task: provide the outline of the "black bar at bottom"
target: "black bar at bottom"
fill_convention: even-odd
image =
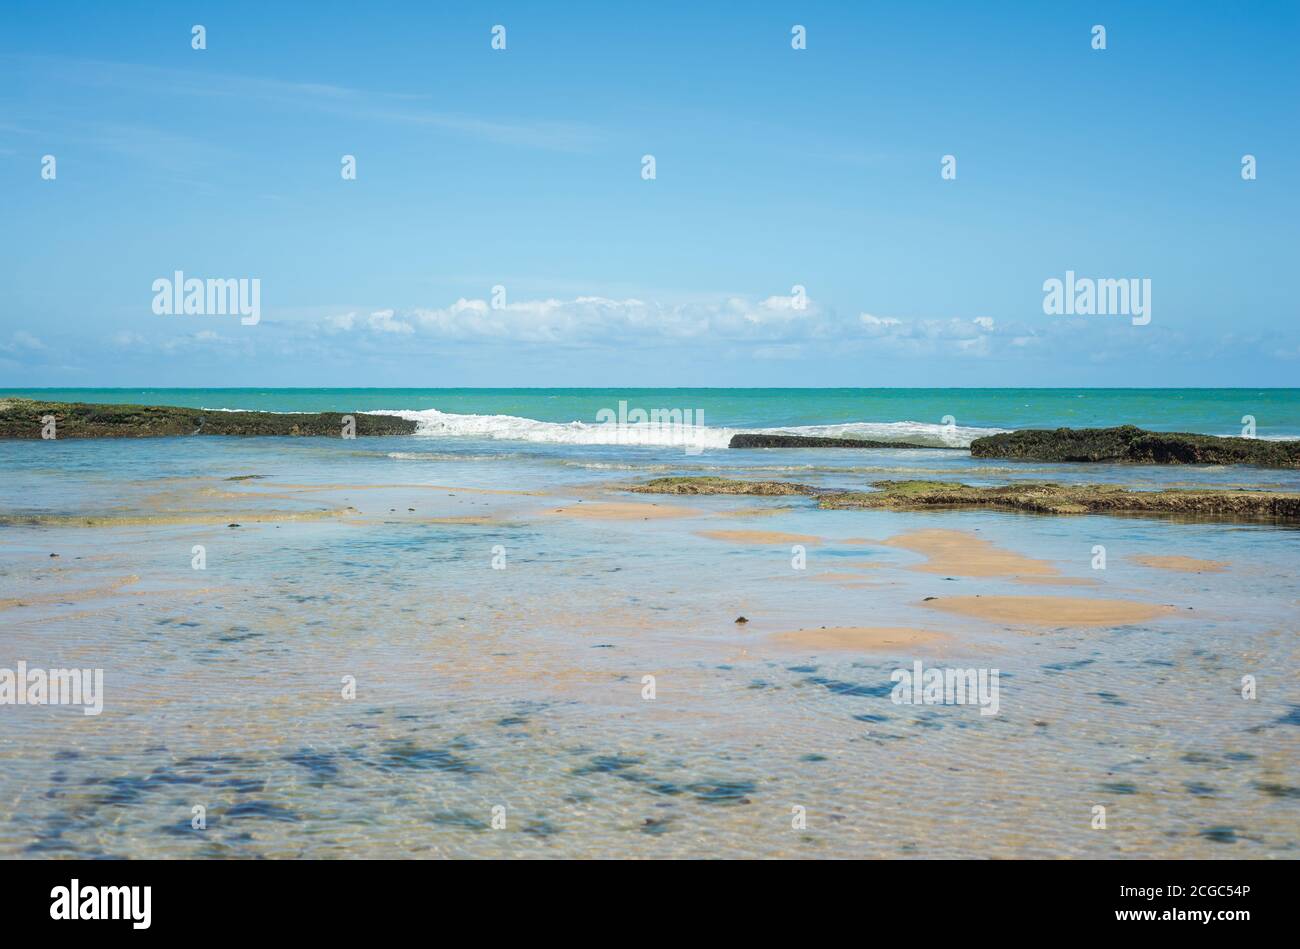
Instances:
[[[0,898],[7,937],[34,930],[56,933],[71,926],[126,935],[339,936],[351,931],[403,933],[423,920],[443,925],[458,918],[490,930],[513,925],[589,934],[652,930],[686,914],[731,934],[781,918],[803,926],[852,923],[874,939],[893,930],[950,937],[1025,923],[1051,923],[1061,932],[1111,930],[1186,932],[1193,927],[1229,938],[1262,921],[1277,925],[1290,916],[1282,907],[1295,868],[1285,862],[1143,861],[968,862],[935,860],[887,862],[702,862],[601,864],[577,861],[540,868],[537,863],[355,861],[146,861],[142,862],[0,861]]]

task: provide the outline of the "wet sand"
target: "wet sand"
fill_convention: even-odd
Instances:
[[[716,516],[740,518],[769,516],[788,513],[797,509],[783,505],[774,505],[765,507],[753,507],[717,512]]]
[[[1208,560],[1176,555],[1145,555],[1128,558],[1134,562],[1146,566],[1170,571],[1191,573],[1222,572],[1228,569],[1230,565],[1225,562]]]
[[[542,512],[549,516],[560,516],[572,518],[597,520],[628,521],[656,519],[683,518],[704,516],[706,512],[691,508],[674,505],[648,504],[629,502],[584,502],[552,509]]]
[[[782,545],[791,544],[818,545],[823,543],[823,538],[816,536],[770,531],[738,530],[709,530],[696,532],[698,536],[720,541],[744,545]]]
[[[1087,627],[1109,627],[1144,622],[1176,612],[1174,607],[1124,600],[1037,596],[996,596],[965,596],[937,598],[923,603],[925,607],[969,617],[1004,623],[1048,627],[1072,626]]]
[[[360,491],[367,490],[382,491],[413,490],[473,494],[525,496],[545,496],[547,492],[477,488],[471,487],[415,483],[371,484],[342,483],[324,484],[289,483],[257,482],[254,487],[299,492],[333,491],[350,490]],[[258,476],[244,476],[244,480]]]
[[[59,515],[49,514],[27,515],[0,515],[0,526],[88,527],[105,528],[145,526],[225,526],[230,524],[314,521],[341,517],[353,512],[349,508],[311,511],[244,511],[215,514],[195,512],[189,513],[126,515]]]
[[[1058,572],[1055,567],[1044,561],[1032,559],[999,547],[969,532],[946,529],[926,529],[902,534],[884,541],[886,545],[900,548],[924,555],[928,561],[910,568],[924,572],[969,577],[1042,577],[1055,576]]]
[[[118,579],[108,584],[90,589],[70,590],[51,593],[39,592],[16,598],[0,599],[0,610],[6,610],[20,607],[42,605],[60,604],[99,599],[119,593],[125,587],[138,583],[141,578],[137,575],[130,575]]]
[[[905,627],[827,627],[778,633],[770,637],[773,642],[784,646],[797,647],[801,649],[863,651],[900,649],[938,644],[951,640],[951,636],[943,632]]]
[[[864,575],[856,573],[829,571],[810,575],[809,579],[817,581],[845,583],[862,586],[881,586],[882,584],[871,582]]]

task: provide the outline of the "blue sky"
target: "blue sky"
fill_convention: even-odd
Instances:
[[[192,3],[8,3],[0,19],[0,387],[100,385],[723,386],[1294,385],[1300,364],[1296,272],[1300,3],[1270,3],[516,4]],[[1042,282],[1070,270],[1084,277],[1151,279],[1152,321],[1044,315]],[[190,277],[260,279],[261,318],[155,315],[152,282],[180,270]],[[1242,155],[1256,155],[1258,180],[1241,180]],[[356,155],[357,180],[340,178],[342,155]],[[792,25],[807,27],[807,50],[791,49]],[[506,26],[507,50],[490,49],[493,25]],[[192,25],[206,26],[207,50],[191,49]],[[1106,26],[1107,49],[1091,49],[1092,25]],[[642,155],[655,155],[657,178],[642,180]],[[792,286],[806,286],[808,307],[790,307]],[[956,180],[939,176],[945,154],[956,156]],[[488,306],[494,284],[506,287],[505,309]],[[45,154],[56,156],[57,178],[40,177]]]

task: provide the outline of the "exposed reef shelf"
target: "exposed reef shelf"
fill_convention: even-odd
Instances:
[[[944,450],[943,446],[924,445],[912,443],[835,437],[805,436],[782,434],[748,433],[733,434],[728,448],[860,448],[925,449]]]
[[[779,481],[748,481],[715,476],[659,477],[646,483],[628,486],[628,490],[641,493],[692,495],[756,495],[771,496],[812,495],[818,493],[820,489],[800,483]]]
[[[0,438],[21,439],[42,439],[49,416],[54,420],[52,433],[55,438],[127,438],[208,435],[239,436],[299,436],[342,437],[344,430],[344,413],[278,413],[247,411],[215,411],[183,407],[45,402],[23,399],[2,399],[0,403]],[[356,436],[387,436],[408,435],[416,430],[417,422],[393,416],[353,413],[354,431]]]
[[[1300,440],[1280,441],[1240,437],[1224,437],[1184,433],[1151,432],[1131,425],[1112,428],[1084,429],[1022,430],[976,438],[970,448],[972,457],[1029,461],[1220,465],[1242,464],[1276,468],[1300,468]]]
[[[746,481],[716,477],[669,477],[629,486],[629,490],[641,493],[673,494],[764,495],[770,496],[799,495],[815,497],[821,509],[844,510],[992,509],[1056,515],[1099,514],[1200,517],[1221,519],[1291,521],[1300,520],[1300,494],[1212,489],[1171,489],[1140,491],[1112,485],[1065,485],[1043,482],[1026,482],[990,487],[935,481],[874,481],[871,491],[857,491],[824,489],[792,482]]]

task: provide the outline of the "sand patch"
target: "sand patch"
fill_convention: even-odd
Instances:
[[[778,506],[744,508],[733,510],[716,512],[716,516],[723,517],[735,517],[739,518],[769,516],[775,514],[786,513],[797,509],[787,505]]]
[[[822,539],[816,536],[785,533],[773,531],[741,530],[711,530],[697,532],[698,536],[732,543],[750,545],[782,545],[795,544],[814,545],[822,543]]]
[[[810,575],[808,579],[816,581],[831,582],[859,586],[881,586],[881,584],[867,581],[863,575],[849,572],[832,572],[819,573]]]
[[[0,515],[0,526],[107,527],[119,527],[169,525],[222,526],[235,522],[244,525],[258,523],[314,521],[346,516],[351,509],[334,509],[296,512],[292,511],[233,512],[220,514],[187,513],[136,515]]]
[[[1022,576],[1015,578],[1016,582],[1024,584],[1055,586],[1099,586],[1099,581],[1093,578],[1085,577],[1054,577]]]
[[[545,511],[546,515],[598,520],[639,520],[692,517],[702,516],[705,512],[696,509],[674,505],[666,505],[629,502],[591,502],[570,505]]]
[[[547,492],[541,491],[529,491],[502,489],[492,489],[434,485],[427,485],[429,489],[444,490],[450,492],[458,492],[493,495],[532,496],[544,496]]]
[[[137,574],[110,581],[107,585],[95,588],[51,593],[42,592],[20,598],[0,599],[0,610],[6,610],[18,607],[69,603],[115,595],[124,587],[138,583],[141,579]],[[135,596],[139,591],[129,591]]]
[[[296,492],[353,490],[429,490],[456,493],[525,496],[543,496],[548,492],[479,488],[417,483],[396,483],[350,484],[346,483],[316,484],[266,483],[257,486],[279,490],[290,490]],[[240,496],[246,496],[251,492],[241,492]]]
[[[779,633],[770,637],[778,644],[806,649],[845,650],[854,651],[892,649],[937,643],[952,638],[945,633],[908,627],[830,627]]]
[[[405,513],[399,518],[398,514],[390,513],[375,513],[347,519],[341,522],[350,526],[371,527],[377,525],[415,527],[425,525],[477,526],[501,527],[508,522],[491,515],[425,516],[418,516]]]
[[[1050,627],[1063,626],[1115,626],[1146,621],[1174,612],[1174,607],[1123,600],[1043,596],[958,596],[937,598],[923,603],[925,607],[989,621]]]
[[[1172,571],[1193,573],[1214,572],[1222,572],[1230,566],[1228,562],[1214,561],[1176,555],[1147,555],[1128,558],[1136,563],[1155,568]]]
[[[946,529],[927,529],[904,533],[883,542],[887,545],[901,548],[927,556],[927,562],[909,568],[924,572],[969,577],[1056,576],[1057,569],[1047,562],[1026,557],[999,547],[968,532]]]

